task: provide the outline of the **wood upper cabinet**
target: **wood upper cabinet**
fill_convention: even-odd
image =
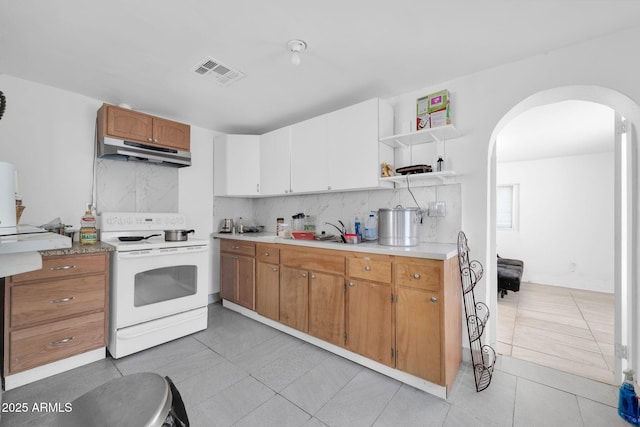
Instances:
[[[190,151],[190,126],[185,124],[153,116],[136,111],[107,104],[103,105],[98,111],[98,132],[100,137],[109,136],[120,139],[156,146],[186,151]]]
[[[392,292],[390,284],[376,283],[364,280],[350,279],[347,285],[347,349],[379,362],[390,366],[394,366],[393,339],[393,327]]]
[[[258,244],[256,247],[256,257],[257,261],[256,272],[256,312],[273,320],[279,321],[280,278],[279,257],[279,249],[271,245],[266,245]]]
[[[7,376],[106,346],[108,322],[108,252],[44,257],[42,269],[13,276],[6,279],[4,289],[4,375]]]
[[[220,258],[220,272],[221,298],[231,301],[252,310],[255,310],[255,244],[250,242],[245,242],[233,240],[222,240],[220,249],[221,253]]]

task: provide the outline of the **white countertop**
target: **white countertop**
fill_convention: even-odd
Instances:
[[[55,233],[45,232],[43,233],[17,234],[0,236],[0,255],[27,252],[65,248],[71,247],[71,238]]]
[[[19,226],[13,229],[20,234],[10,234],[10,231],[4,230],[4,234],[0,236],[0,277],[5,277],[30,271],[36,270],[42,267],[42,263],[41,254],[37,251],[65,248],[71,247],[72,243],[70,238],[62,235],[48,232],[38,232],[37,228],[28,226],[24,227]],[[29,230],[22,235],[20,229]]]
[[[243,240],[261,243],[272,243],[338,250],[372,253],[390,255],[442,260],[447,260],[457,256],[457,245],[453,244],[435,243],[420,243],[419,245],[407,247],[397,247],[380,245],[376,242],[364,242],[356,244],[347,244],[331,241],[301,240],[287,239],[275,236],[275,233],[243,233],[245,234],[214,233],[213,238],[226,239]]]

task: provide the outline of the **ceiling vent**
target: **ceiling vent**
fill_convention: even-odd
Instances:
[[[213,77],[217,83],[223,86],[227,86],[234,82],[243,78],[245,74],[226,65],[211,57],[206,57],[193,67],[193,71],[197,74],[202,76]]]

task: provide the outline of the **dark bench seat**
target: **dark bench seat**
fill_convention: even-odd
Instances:
[[[523,274],[524,262],[516,259],[502,258],[498,256],[497,262],[498,278],[498,290],[503,298],[507,293],[507,291],[519,292],[520,284]]]

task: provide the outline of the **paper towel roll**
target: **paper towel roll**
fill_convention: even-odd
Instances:
[[[5,162],[0,162],[0,227],[16,227],[15,193],[15,169],[13,164]]]

